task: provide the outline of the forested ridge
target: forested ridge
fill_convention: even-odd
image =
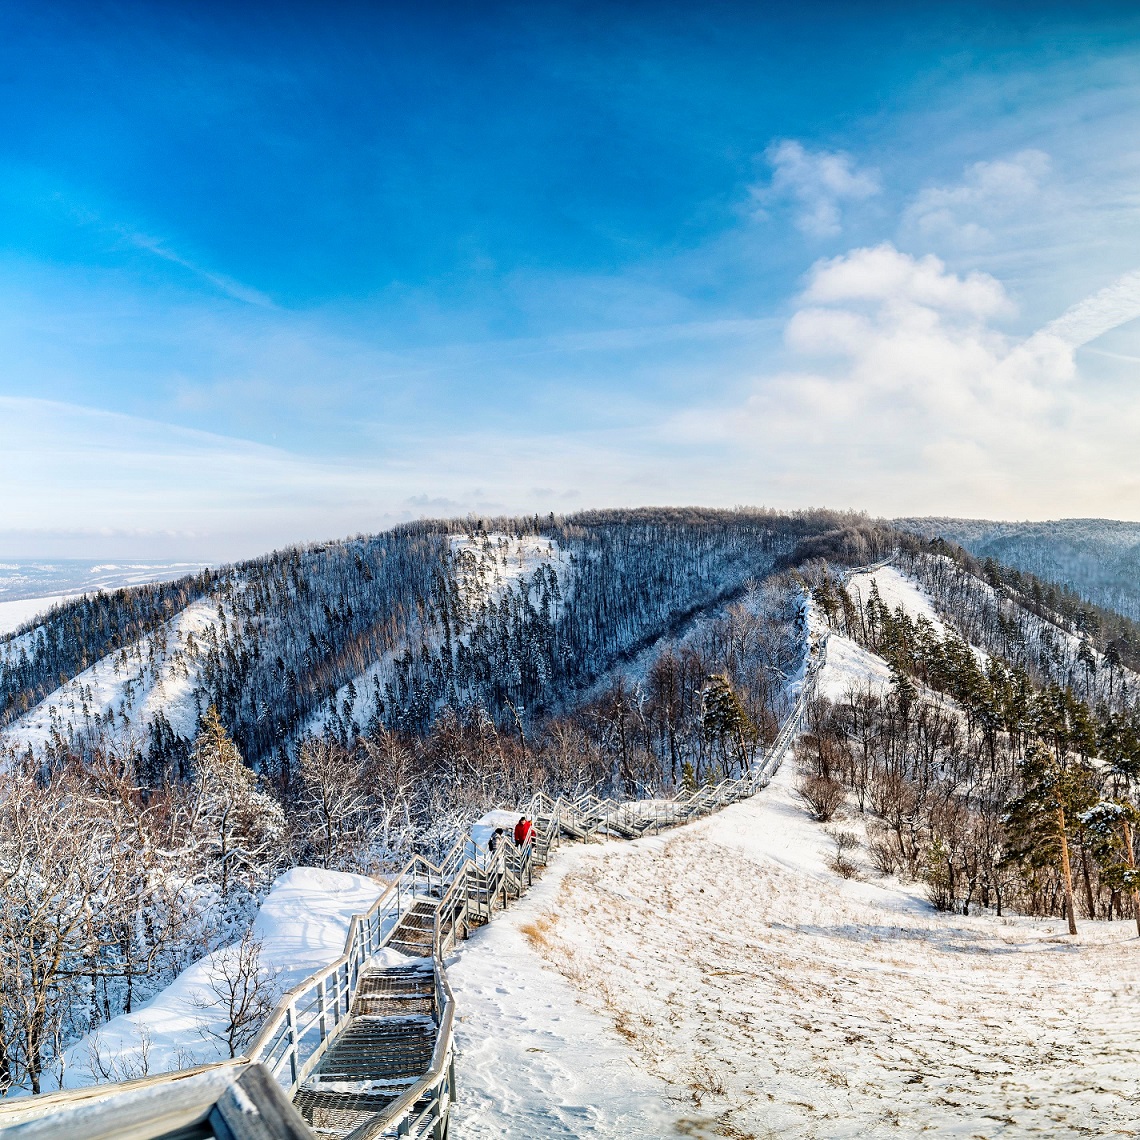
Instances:
[[[81,751],[109,720],[143,736],[151,778],[185,762],[193,727],[174,730],[166,709],[139,710],[137,700],[166,670],[193,678],[193,720],[212,704],[250,763],[281,767],[310,717],[321,711],[345,739],[371,724],[422,732],[444,705],[479,707],[498,724],[546,713],[704,609],[740,594],[747,579],[764,577],[803,535],[834,527],[841,516],[820,512],[659,510],[594,512],[568,517],[418,521],[379,535],[289,549],[166,585],[93,595],[61,607],[39,623],[0,642],[0,707],[9,723],[102,657],[123,652],[122,670],[135,669],[130,685],[99,721],[84,689],[53,717],[51,733],[57,752]],[[452,539],[486,540],[488,535],[546,535],[561,553],[565,589],[550,565],[477,603],[463,594]],[[168,623],[192,601],[205,599],[216,613],[197,633],[169,635]],[[353,684],[347,712],[342,689]]]
[[[523,802],[535,792],[646,795],[740,772],[771,736],[804,653],[804,597],[794,580],[770,572],[805,534],[836,526],[840,516],[658,511],[610,513],[568,518],[413,523],[381,535],[285,550],[169,587],[94,596],[67,611],[83,621],[47,619],[52,635],[25,630],[5,643],[34,663],[37,644],[52,646],[51,667],[72,675],[104,647],[113,650],[88,680],[64,688],[40,742],[11,737],[0,770],[0,1086],[39,1089],[56,1078],[67,1045],[153,994],[192,959],[239,936],[278,871],[293,863],[384,874],[417,849],[438,857],[488,806]],[[339,710],[328,703],[373,669],[373,689]],[[143,637],[129,644],[104,632],[122,614]],[[191,713],[189,732],[177,733],[174,707],[147,703],[164,695]],[[114,1074],[95,1056],[81,1061],[98,1080]]]
[[[1035,575],[1040,581],[1063,587],[1088,600],[1135,620],[1140,620],[1140,523],[1100,519],[1069,519],[1046,522],[998,522],[964,519],[914,518],[898,520],[899,526],[927,538],[940,537],[960,545],[980,560],[988,558],[1002,565]]]
[[[438,857],[490,806],[522,803],[537,791],[647,797],[741,773],[774,733],[806,654],[807,590],[832,626],[883,656],[896,671],[893,689],[816,705],[799,757],[808,770],[805,792],[824,808],[836,789],[869,816],[881,868],[924,878],[937,905],[1103,916],[1122,914],[1132,891],[1123,838],[1140,746],[1132,624],[1023,574],[861,518],[821,512],[653,510],[541,518],[422,521],[378,535],[285,550],[172,585],[91,597],[48,616],[44,663],[37,658],[38,627],[4,641],[29,670],[74,672],[109,646],[102,673],[57,699],[50,734],[22,742],[14,721],[0,772],[0,1088],[41,1088],[69,1043],[156,992],[191,959],[240,935],[274,877],[292,863],[386,875],[414,850]],[[872,599],[851,598],[831,566],[866,564],[891,553],[960,631],[941,635]],[[1068,842],[1077,896],[1071,902],[1056,854]],[[136,641],[108,631],[120,615]],[[983,665],[966,638],[992,654]],[[1064,830],[1052,825],[1063,794]]]

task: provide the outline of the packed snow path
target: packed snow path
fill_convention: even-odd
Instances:
[[[526,902],[514,921],[530,946],[515,948],[553,967],[589,1009],[609,1022],[633,1052],[644,1077],[666,1086],[690,1135],[840,1137],[935,1135],[974,1137],[1136,1135],[1140,1128],[1140,1040],[1136,1033],[1140,993],[1140,951],[1132,922],[1086,923],[1074,940],[1059,921],[938,914],[915,887],[877,878],[865,865],[862,880],[843,880],[826,866],[834,846],[820,825],[812,822],[794,794],[795,766],[785,763],[766,793],[679,831],[626,844],[581,849],[554,889]]]

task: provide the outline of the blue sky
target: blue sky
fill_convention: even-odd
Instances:
[[[414,515],[556,510],[666,502],[856,507],[876,513],[1140,517],[1137,386],[1140,243],[1140,19],[1126,7],[837,4],[417,5],[3,5],[0,80],[0,556],[225,557],[291,542],[379,528]]]

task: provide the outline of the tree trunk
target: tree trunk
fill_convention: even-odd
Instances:
[[[1136,922],[1139,938],[1140,936],[1140,893],[1135,884],[1135,876],[1136,866],[1133,848],[1131,826],[1126,818],[1122,822],[1126,858],[1129,868],[1133,873],[1133,883],[1130,893],[1132,899],[1134,915]]]
[[[1057,808],[1059,835],[1061,850],[1061,864],[1069,934],[1077,935],[1077,928],[1075,918],[1075,905],[1064,809],[1059,803]]]
[[[1095,920],[1097,916],[1095,902],[1088,865],[1086,850],[1083,841],[1080,846],[1081,867],[1083,883],[1085,890],[1087,903],[1091,918]]]

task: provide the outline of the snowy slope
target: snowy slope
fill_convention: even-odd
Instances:
[[[99,717],[121,735],[141,738],[152,716],[162,710],[176,733],[189,737],[196,729],[199,711],[193,696],[197,679],[199,654],[207,629],[218,622],[216,603],[207,598],[190,604],[155,633],[136,642],[128,651],[108,655],[63,685],[4,730],[2,739],[22,745],[42,746],[69,722],[79,730]],[[0,654],[19,654],[24,637],[0,646]]]
[[[489,606],[499,602],[506,590],[529,578],[543,566],[550,566],[556,574],[564,600],[572,588],[571,566],[567,557],[554,539],[535,535],[516,536],[493,532],[476,536],[458,534],[450,539],[452,565],[462,601],[469,611],[473,622]],[[375,694],[382,691],[393,674],[393,661],[405,649],[401,647],[384,654],[364,671],[339,687],[332,702],[324,702],[305,722],[300,735],[320,733],[328,722],[333,706],[345,721],[355,721],[358,726],[366,726],[374,708]],[[422,641],[435,651],[442,643],[440,631],[416,628],[408,639],[417,645]],[[456,641],[466,641],[470,630],[453,630]]]
[[[550,565],[556,571],[564,596],[571,583],[568,560],[554,539],[537,535],[516,536],[496,533],[476,536],[464,535],[451,537],[451,552],[461,594],[468,606],[474,609],[498,600],[507,588],[530,576],[543,565]]]
[[[556,873],[506,918],[503,932],[477,936],[461,954],[454,970],[476,1020],[465,1031],[480,1083],[491,1082],[464,1108],[478,1136],[566,1135],[559,1099],[600,1105],[593,1135],[622,1135],[621,1106],[614,1082],[640,1097],[647,1076],[663,1082],[683,1130],[690,1135],[841,1137],[931,1134],[970,1136],[1132,1134],[1140,1112],[1136,1081],[1140,1048],[1134,1032],[1140,973],[1131,922],[1085,924],[1076,940],[1065,936],[1060,921],[940,915],[915,886],[875,877],[864,860],[864,881],[842,879],[827,868],[832,842],[798,803],[790,762],[767,791],[718,815],[661,837],[582,848],[560,855]],[[585,1044],[542,965],[555,968],[588,1012],[611,1025],[597,1050],[628,1049],[638,1067],[635,1082],[617,1061],[585,1088],[566,1079]],[[823,684],[840,694],[850,683],[886,674],[883,663],[833,635]],[[520,1124],[495,1105],[522,1088]],[[839,826],[861,832],[855,818]]]
[[[869,598],[872,584],[876,584],[882,601],[893,613],[900,605],[912,621],[921,616],[930,622],[941,636],[945,634],[946,626],[938,615],[929,596],[919,583],[893,566],[888,565],[875,570],[851,575],[846,586],[853,599],[857,597],[865,604]]]
[[[81,1087],[96,1082],[94,1053],[118,1080],[223,1060],[229,1055],[219,1040],[208,1032],[209,1011],[202,1006],[218,1002],[209,985],[216,957],[227,952],[223,949],[192,964],[161,992],[131,1014],[120,1015],[69,1048],[65,1054],[64,1087]],[[253,931],[262,944],[262,962],[275,976],[279,992],[285,991],[338,958],[342,953],[352,915],[366,911],[381,894],[381,885],[364,876],[300,867],[280,875],[259,911]]]

